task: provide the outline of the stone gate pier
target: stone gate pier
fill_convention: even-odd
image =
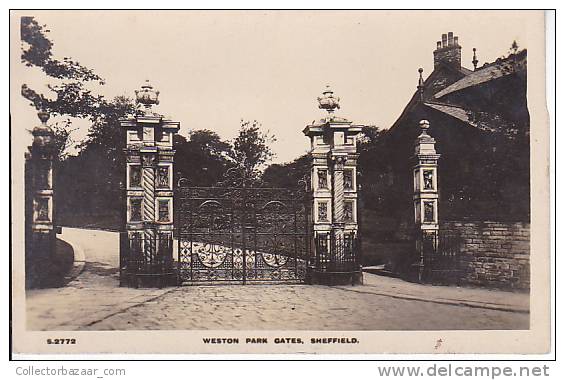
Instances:
[[[414,156],[413,177],[414,193],[413,197],[414,205],[414,218],[417,236],[416,241],[416,251],[419,255],[418,272],[418,278],[421,282],[427,274],[426,271],[430,271],[433,264],[433,259],[437,254],[439,242],[439,227],[438,204],[439,199],[438,186],[438,161],[441,155],[436,152],[435,146],[436,140],[427,133],[430,126],[428,120],[421,120],[419,126],[422,133],[418,136],[414,146]]]
[[[54,222],[55,216],[53,190],[53,162],[56,156],[56,149],[53,130],[47,124],[50,117],[48,112],[37,112],[41,123],[32,129],[33,142],[25,156],[25,249],[26,275],[26,288],[32,288],[40,285],[47,273],[55,252],[55,248],[57,228]]]
[[[328,86],[322,96],[318,98],[319,108],[328,111],[328,116],[307,126],[302,132],[310,138],[311,144],[310,156],[311,160],[310,178],[311,200],[311,215],[313,251],[309,265],[308,282],[318,284],[362,284],[362,276],[358,238],[358,222],[357,163],[357,144],[356,137],[362,130],[363,125],[354,125],[351,121],[333,114],[339,107],[339,99]]]
[[[124,229],[120,236],[120,284],[130,286],[165,286],[176,282],[173,259],[173,160],[174,156],[173,137],[180,127],[180,122],[168,120],[153,110],[153,106],[159,104],[158,97],[159,93],[147,82],[136,92],[136,101],[139,107],[136,114],[120,120],[121,126],[126,132],[126,165],[125,170],[126,180],[125,192]]]

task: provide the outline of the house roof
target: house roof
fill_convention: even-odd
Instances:
[[[506,58],[500,59],[491,64],[486,64],[482,67],[474,71],[462,67],[456,70],[442,64],[438,70],[437,68],[425,79],[423,102],[421,101],[418,91],[416,91],[403,111],[391,128],[392,131],[397,126],[401,124],[405,116],[419,104],[445,114],[461,121],[472,127],[488,131],[495,130],[484,122],[479,123],[471,118],[472,113],[473,115],[472,104],[449,104],[443,99],[446,95],[488,82],[526,69],[527,62],[526,59],[527,51],[523,50]],[[495,116],[500,119],[500,116]]]
[[[493,126],[488,119],[483,120],[475,119],[472,115],[479,116],[481,115],[472,109],[454,105],[428,101],[423,103],[426,106],[450,116],[463,122],[472,127],[485,131],[492,132],[496,132],[497,128]],[[500,115],[494,114],[490,115],[499,123],[511,123]]]
[[[473,72],[465,68],[456,69],[447,65],[441,64],[425,79],[424,86],[424,92],[423,96],[425,101],[434,101],[434,96],[437,91],[444,88],[450,84],[458,81],[466,75],[466,72]],[[401,123],[404,116],[420,103],[420,95],[417,90],[412,96],[403,111],[391,127],[391,130]]]
[[[496,62],[471,72],[460,80],[448,86],[434,95],[434,98],[439,99],[448,94],[487,82],[501,77],[512,74],[521,69],[526,58],[525,50],[515,55],[513,55],[505,59],[500,59]]]
[[[472,122],[469,118],[468,110],[467,110],[462,107],[452,105],[436,103],[428,102],[424,102],[424,105],[431,108],[451,116],[464,122],[472,126],[476,127],[477,125]]]
[[[462,66],[459,71],[465,75],[469,75],[469,74],[473,73],[473,70],[468,69]]]

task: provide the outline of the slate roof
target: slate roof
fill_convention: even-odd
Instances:
[[[445,104],[434,102],[424,102],[424,105],[431,108],[448,115],[461,121],[473,127],[478,128],[482,130],[492,132],[497,130],[489,125],[483,122],[479,123],[471,119],[469,115],[473,114],[473,110],[461,106],[457,106],[450,104]],[[504,120],[499,116],[498,116],[500,120]]]
[[[425,102],[424,105],[431,108],[439,111],[449,115],[464,122],[476,127],[477,125],[470,120],[468,116],[468,111],[462,107],[452,105],[436,103],[429,102]]]
[[[501,77],[512,74],[525,67],[526,54],[525,50],[515,56],[511,56],[505,59],[502,59],[494,63],[471,72],[460,80],[448,86],[434,95],[434,98],[439,99],[448,94],[487,82]]]
[[[465,75],[469,75],[469,74],[473,73],[473,70],[468,69],[462,66],[459,71]]]

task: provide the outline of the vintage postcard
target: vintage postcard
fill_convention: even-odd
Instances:
[[[11,10],[10,15],[10,97],[12,240],[12,337],[14,354],[88,354],[373,353],[548,353],[550,344],[549,126],[545,95],[545,23],[543,11],[287,11]]]

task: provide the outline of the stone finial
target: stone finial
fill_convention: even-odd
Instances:
[[[41,124],[33,128],[32,133],[34,137],[33,144],[39,147],[43,147],[47,146],[52,143],[53,139],[53,131],[47,124],[48,119],[49,121],[50,115],[48,112],[43,111],[39,111],[37,114],[41,122]]]
[[[427,134],[427,129],[429,129],[429,121],[424,119],[419,122],[419,126],[422,131],[422,134]]]
[[[327,85],[322,97],[318,97],[317,99],[319,103],[319,109],[325,109],[331,115],[335,110],[340,108],[339,103],[340,97],[334,97],[334,93],[331,89],[329,85]]]
[[[43,124],[45,125],[49,119],[50,118],[50,114],[47,112],[43,111],[39,111],[37,115],[38,115],[38,117],[42,123]]]
[[[159,103],[158,97],[161,92],[154,90],[153,86],[149,82],[149,80],[146,80],[145,84],[141,86],[141,90],[135,90],[136,98],[136,102],[145,106],[146,109],[150,109],[154,105],[158,105]]]
[[[419,75],[418,85],[417,87],[419,94],[420,101],[423,102],[424,98],[423,94],[424,92],[424,82],[422,74],[423,74],[423,69],[421,68],[418,69]]]
[[[415,155],[422,154],[436,154],[435,147],[435,139],[427,134],[427,129],[428,130],[430,126],[429,121],[424,119],[419,122],[419,126],[421,130],[420,134],[417,138],[415,142]]]
[[[428,120],[427,120],[424,119],[419,122],[419,126],[421,130],[421,134],[418,136],[418,140],[424,140],[431,139],[431,135],[430,137],[427,133],[428,128],[429,130],[430,125]]]
[[[474,67],[474,70],[478,69],[477,68],[478,60],[476,54],[476,48],[471,49],[473,50],[473,58],[472,63]]]

